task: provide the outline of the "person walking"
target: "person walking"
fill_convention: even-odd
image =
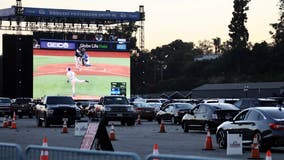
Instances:
[[[67,77],[67,83],[71,82],[70,83],[72,88],[72,96],[75,97],[75,87],[76,83],[82,83],[84,82],[89,83],[89,81],[87,80],[81,80],[77,78],[75,72],[72,71],[70,67],[69,68],[68,66],[66,75]]]

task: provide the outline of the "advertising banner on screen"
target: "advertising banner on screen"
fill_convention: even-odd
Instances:
[[[67,42],[61,41],[63,42],[57,41],[40,41],[40,48],[43,49],[57,49],[72,50],[76,49],[75,45],[76,46],[77,45],[73,42]]]

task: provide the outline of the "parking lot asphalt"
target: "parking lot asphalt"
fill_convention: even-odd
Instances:
[[[222,159],[248,159],[250,156],[251,150],[250,146],[245,146],[242,155],[227,155],[226,150],[218,148],[215,137],[215,134],[211,134],[212,142],[214,150],[209,151],[203,150],[205,146],[206,138],[207,133],[202,131],[189,131],[189,133],[184,133],[180,125],[174,125],[169,122],[165,122],[165,133],[160,133],[160,125],[155,121],[150,122],[142,120],[141,125],[129,126],[121,126],[119,122],[110,122],[114,124],[116,140],[111,142],[115,151],[132,152],[138,154],[143,159],[153,152],[153,145],[158,144],[159,154],[168,154],[210,157],[214,157]],[[52,126],[49,128],[36,127],[36,119],[29,119],[24,117],[23,119],[16,119],[17,129],[4,128],[0,127],[0,142],[15,143],[20,145],[24,150],[29,144],[38,145],[42,145],[42,140],[45,135],[48,140],[48,146],[52,146],[76,148],[80,148],[83,138],[82,136],[75,136],[74,131],[75,133],[74,127],[68,128],[68,133],[61,133],[62,129],[62,126]],[[273,148],[271,149],[273,160],[283,159],[284,152],[284,148]],[[111,129],[111,124],[105,127],[109,133]],[[260,153],[261,157],[265,159],[265,153]],[[0,117],[0,123],[2,124],[3,117]]]

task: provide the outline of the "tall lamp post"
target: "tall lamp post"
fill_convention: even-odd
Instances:
[[[245,85],[244,88],[245,97],[247,98],[248,96],[248,89],[249,89],[248,85]]]

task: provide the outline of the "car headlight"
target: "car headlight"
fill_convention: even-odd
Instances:
[[[53,114],[54,112],[54,110],[52,109],[48,109],[47,112],[47,114]]]
[[[111,111],[111,108],[109,107],[105,107],[104,111]]]
[[[128,106],[127,111],[134,111],[134,107],[132,106],[130,107],[129,108]]]

